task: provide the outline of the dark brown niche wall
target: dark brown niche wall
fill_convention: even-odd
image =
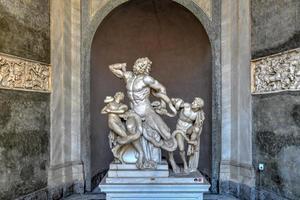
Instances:
[[[115,77],[108,69],[108,65],[119,62],[126,62],[130,71],[134,62],[137,58],[148,56],[153,63],[151,75],[165,85],[169,96],[182,98],[186,101],[191,102],[195,96],[199,96],[203,98],[206,104],[205,107],[206,119],[203,131],[201,137],[201,151],[199,169],[209,175],[211,174],[211,126],[212,76],[211,49],[208,37],[202,25],[192,13],[182,6],[170,0],[149,0],[145,1],[133,0],[116,8],[103,20],[94,36],[91,52],[91,158],[92,176],[103,170],[108,168],[113,158],[109,148],[108,137],[107,116],[100,114],[100,110],[104,105],[103,101],[105,96],[113,95],[118,91],[126,92],[124,82]],[[177,118],[170,119],[165,119],[173,131]]]

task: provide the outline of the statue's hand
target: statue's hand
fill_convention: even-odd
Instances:
[[[124,78],[124,74],[126,71],[126,63],[117,63],[115,64],[109,65],[109,68],[112,73],[119,78]]]
[[[172,106],[174,106],[176,110],[180,110],[184,104],[184,101],[182,99],[178,98],[171,98]]]
[[[173,103],[175,105],[178,100],[178,98],[171,98],[172,105]]]
[[[159,101],[153,101],[151,104],[151,105],[155,110],[160,109],[161,109],[161,102]]]
[[[198,133],[200,130],[200,128],[196,126],[193,127],[193,132]]]
[[[180,103],[183,102],[183,100],[179,98],[171,98],[171,101],[174,105],[178,103],[179,101]]]
[[[161,100],[162,101],[155,101],[151,103],[152,107],[154,108],[155,112],[161,115],[166,115],[170,117],[174,117],[177,113],[176,109],[175,108],[171,102],[168,103],[168,105],[170,109],[172,112],[173,113],[169,113],[167,109],[167,105],[165,101]]]
[[[168,104],[170,109],[172,112],[171,117],[173,117],[177,115],[177,111],[173,104],[171,102]]]
[[[169,112],[165,109],[161,109],[157,112],[162,115],[167,115],[168,113]]]
[[[122,113],[124,114],[119,114],[119,117],[125,120],[125,122],[128,118],[128,114],[126,113]]]
[[[121,63],[121,68],[124,73],[126,70],[126,68],[127,64],[125,63]]]
[[[189,140],[187,143],[191,145],[192,145],[196,146],[198,142],[193,140]]]

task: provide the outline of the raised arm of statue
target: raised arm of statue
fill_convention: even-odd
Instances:
[[[119,107],[117,108],[111,108],[113,107],[109,104],[105,106],[101,111],[102,114],[106,114],[110,113],[115,114],[121,114],[125,113],[128,109],[128,106],[124,104],[119,105]]]
[[[126,63],[117,63],[115,64],[109,65],[109,68],[112,73],[119,78],[124,78],[127,71],[126,70]]]
[[[108,112],[107,104],[103,109],[102,107],[101,114],[107,114]]]

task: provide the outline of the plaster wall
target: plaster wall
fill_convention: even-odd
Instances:
[[[44,0],[30,1],[24,0],[14,1],[0,0],[0,52],[14,55],[25,58],[43,62],[48,63],[50,62],[50,19],[49,0]]]
[[[47,186],[47,173],[49,161],[49,126],[49,100],[50,102],[49,94],[4,90],[0,90],[0,175],[0,199],[12,199],[32,192],[43,188]]]
[[[251,44],[252,58],[256,58],[273,54],[281,52],[287,50],[299,47],[300,45],[300,1],[296,0],[251,0],[251,21],[252,27],[251,38]]]
[[[254,152],[254,165],[258,167],[258,163],[265,163],[265,171],[256,174],[256,184],[258,189],[262,190],[261,195],[266,199],[276,195],[291,199],[300,199],[300,194],[299,190],[300,186],[300,173],[299,169],[300,161],[299,155],[300,151],[300,92],[286,92],[278,94],[271,94],[255,96],[253,99],[253,130]]]

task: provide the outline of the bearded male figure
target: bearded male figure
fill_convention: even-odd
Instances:
[[[160,148],[170,152],[175,150],[177,147],[177,143],[175,137],[171,133],[169,128],[162,119],[155,111],[151,104],[149,98],[151,94],[160,100],[161,109],[165,112],[160,112],[160,114],[165,114],[169,116],[175,116],[177,112],[170,99],[167,95],[165,87],[155,79],[149,75],[152,63],[147,57],[137,59],[133,67],[133,71],[126,71],[126,63],[121,63],[110,65],[109,68],[115,76],[124,80],[126,84],[127,94],[129,100],[131,109],[140,116],[143,122],[143,136],[141,140],[145,154],[146,160],[151,160],[156,162],[160,162],[161,157]],[[167,112],[167,105],[173,113],[171,114]]]

